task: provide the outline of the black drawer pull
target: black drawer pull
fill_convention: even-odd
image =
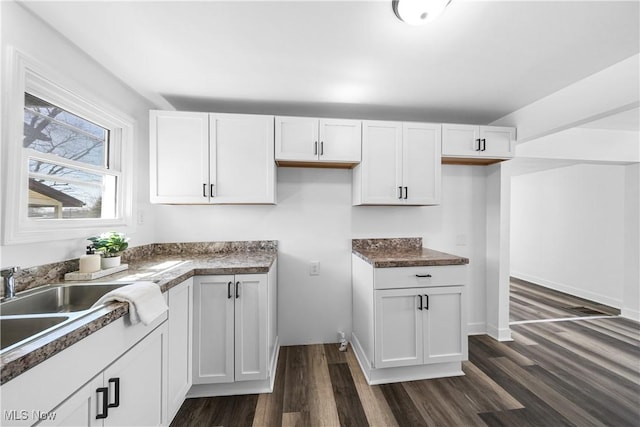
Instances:
[[[109,384],[113,383],[114,385],[115,393],[114,402],[108,404],[109,409],[110,408],[114,408],[119,406],[120,384],[120,378],[110,378],[108,381]]]
[[[418,295],[420,302],[420,304],[418,308],[419,310],[423,310],[423,295]]]
[[[424,275],[416,274],[415,277],[422,278],[430,278],[433,276],[429,274]]]
[[[108,417],[108,390],[110,390],[106,387],[101,387],[96,389],[96,394],[98,399],[100,394],[102,394],[102,413],[97,413],[96,415],[96,419],[104,419]]]
[[[230,281],[229,283],[228,281],[228,299],[231,299],[232,298],[232,294],[231,287],[233,284],[234,283]]]
[[[237,281],[235,284],[235,297],[236,299],[239,298],[240,295],[239,290],[240,281]]]
[[[427,310],[429,310],[429,295],[424,294],[426,295],[424,295],[426,299],[426,304],[424,308]]]

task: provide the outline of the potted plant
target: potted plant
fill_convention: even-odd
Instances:
[[[115,267],[120,265],[121,257],[122,252],[128,248],[128,242],[129,238],[124,235],[126,234],[111,231],[111,232],[102,233],[98,236],[90,237],[87,240],[91,241],[96,251],[100,253],[102,257],[101,262],[101,268],[104,269]]]

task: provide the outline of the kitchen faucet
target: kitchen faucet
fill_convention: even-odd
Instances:
[[[0,270],[0,275],[2,276],[4,284],[4,299],[10,299],[15,297],[15,284],[14,273],[19,272],[20,268],[16,266],[12,267],[8,267]]]

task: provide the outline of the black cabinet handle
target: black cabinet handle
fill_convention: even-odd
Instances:
[[[486,139],[483,138],[481,141],[482,141],[482,150],[480,151],[485,151],[486,149]]]
[[[427,274],[424,275],[416,274],[415,277],[422,278],[431,278],[432,276],[433,275]]]
[[[317,155],[318,153],[318,143],[316,140],[314,143],[314,155]]]
[[[228,299],[231,299],[232,298],[232,294],[231,287],[233,284],[234,283],[230,281],[229,283],[228,281]]]
[[[399,195],[398,199],[402,199],[403,195],[403,193],[402,186],[400,186],[398,187],[399,191]]]
[[[214,197],[214,184],[210,184],[210,196],[213,197]]]
[[[406,187],[404,187],[405,191],[404,199],[407,199],[408,197],[408,187],[404,186]]]
[[[120,382],[120,378],[110,378],[108,381],[109,384],[113,383],[114,385],[115,393],[114,402],[108,404],[109,409],[110,408],[114,408],[119,406]]]
[[[474,141],[478,143],[477,148],[475,148],[475,151],[481,151],[481,140],[479,139],[477,139]]]
[[[320,155],[322,156],[324,154],[323,145],[324,144],[322,140],[320,143]]]
[[[420,303],[420,304],[418,308],[419,310],[423,310],[423,295],[418,295]]]
[[[97,413],[96,415],[96,419],[104,419],[108,417],[108,393],[109,389],[106,387],[101,387],[96,389],[96,394],[98,399],[100,394],[102,394],[102,413]]]
[[[235,284],[235,297],[236,299],[239,298],[240,295],[239,290],[240,281],[237,281]]]
[[[429,295],[426,294],[424,295],[426,299],[426,304],[424,308],[427,310],[429,310]]]
[[[207,184],[205,183],[203,183],[203,197],[207,198],[205,197],[207,197],[206,191],[206,188]]]

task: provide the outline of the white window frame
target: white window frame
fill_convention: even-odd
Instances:
[[[94,96],[21,52],[10,48],[10,66],[8,78],[10,89],[5,121],[4,166],[5,197],[3,202],[3,244],[14,244],[88,237],[98,232],[133,226],[132,185],[131,177],[135,120],[100,101]],[[28,152],[22,147],[25,91],[29,93],[105,128],[110,131],[110,166],[117,176],[117,205],[114,219],[91,218],[83,219],[41,219],[28,217]]]

